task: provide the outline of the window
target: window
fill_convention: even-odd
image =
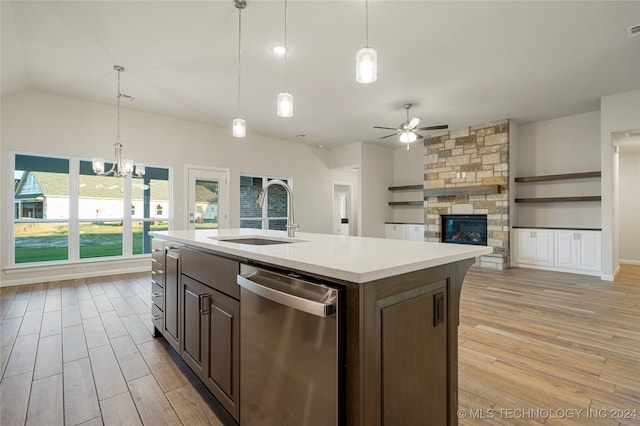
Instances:
[[[15,264],[36,262],[73,261],[92,258],[125,257],[151,252],[149,230],[165,230],[169,228],[170,217],[161,213],[169,211],[169,169],[147,166],[145,176],[124,179],[111,176],[99,176],[93,173],[91,162],[74,158],[54,158],[30,155],[16,154],[14,172],[16,180],[14,200],[14,253],[13,260]],[[151,205],[161,206],[160,214],[151,215]]]
[[[262,176],[254,176],[242,175],[240,178],[240,227],[245,228],[279,230],[286,230],[288,211],[288,200],[286,191],[282,186],[276,185],[269,187],[262,207],[256,206],[256,200],[264,185],[273,178]],[[284,178],[277,178],[290,185],[290,179]]]

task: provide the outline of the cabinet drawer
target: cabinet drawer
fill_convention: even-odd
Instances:
[[[164,271],[160,270],[152,270],[151,273],[151,281],[152,283],[164,288],[164,283],[165,279],[164,276]]]
[[[152,286],[151,299],[154,305],[155,305],[162,310],[164,310],[164,291],[163,287],[152,281]]]
[[[159,269],[164,269],[164,241],[154,238],[152,241],[152,251],[151,253],[153,261],[161,265]]]
[[[236,282],[239,271],[239,262],[234,260],[211,254],[206,253],[183,247],[180,252],[181,266],[181,270],[182,274],[186,275],[234,298],[239,299],[239,287]]]
[[[152,304],[151,309],[151,313],[152,317],[151,317],[154,327],[159,330],[163,330],[163,312],[154,304]]]

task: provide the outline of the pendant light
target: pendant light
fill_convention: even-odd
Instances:
[[[280,117],[293,117],[293,95],[287,91],[287,68],[286,70],[288,48],[287,43],[287,7],[288,1],[284,0],[284,91],[278,94],[277,99],[277,115]]]
[[[232,131],[233,137],[242,138],[246,136],[246,125],[245,121],[241,116],[241,32],[242,34],[241,25],[241,15],[242,11],[246,6],[246,0],[233,0],[234,5],[238,10],[239,23],[238,30],[238,79],[237,96],[238,118],[233,120]]]
[[[124,67],[114,64],[113,69],[118,73],[117,100],[116,141],[114,145],[115,153],[111,169],[105,172],[105,166],[103,158],[96,157],[92,158],[92,167],[94,172],[98,175],[107,175],[112,174],[116,177],[126,177],[134,173],[134,161],[129,159],[122,159],[122,150],[123,146],[120,140],[120,102],[123,97],[133,102],[135,97],[121,93],[120,78],[120,73],[126,71]],[[145,165],[140,163],[135,165],[135,175],[141,178],[145,173]]]
[[[365,28],[365,46],[356,53],[356,81],[364,84],[373,82],[377,80],[377,51],[369,46],[368,41],[368,0],[365,0],[365,9],[366,13]]]

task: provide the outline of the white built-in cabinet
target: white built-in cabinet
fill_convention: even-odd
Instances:
[[[389,239],[414,240],[412,241],[424,241],[424,225],[420,224],[400,224],[396,223],[392,224],[388,223],[385,226],[385,237]]]
[[[516,229],[516,248],[515,259],[517,264],[525,264],[543,266],[553,266],[554,258],[554,236],[552,230],[538,229]]]
[[[518,266],[549,269],[575,273],[598,275],[601,270],[601,232],[588,230],[518,228],[513,230],[515,235],[514,265]]]
[[[555,266],[559,268],[578,269],[588,271],[600,272],[601,268],[601,233],[598,231],[585,231],[555,230]]]

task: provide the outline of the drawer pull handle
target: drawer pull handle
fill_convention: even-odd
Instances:
[[[164,250],[164,249],[159,248],[155,248],[154,250],[153,248],[153,252],[160,252]]]
[[[152,318],[153,321],[156,321],[161,319],[163,317],[160,315],[153,315]]]
[[[210,301],[210,295],[206,294],[202,294],[198,295],[199,299],[200,311],[201,316],[207,315],[210,313],[209,308],[211,302]]]
[[[153,298],[161,297],[164,294],[160,293],[154,293],[150,296]]]
[[[151,273],[153,275],[163,274],[165,272],[162,270],[152,270]]]

